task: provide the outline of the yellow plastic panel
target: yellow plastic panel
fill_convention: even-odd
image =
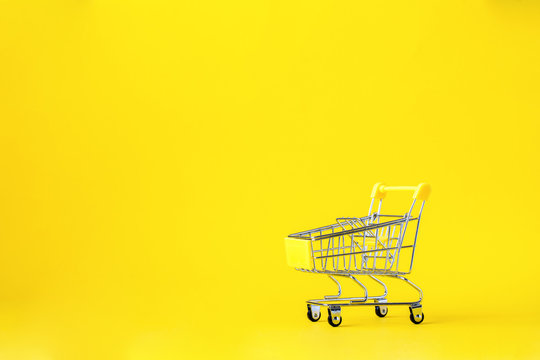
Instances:
[[[311,241],[307,240],[297,239],[286,237],[285,241],[287,264],[292,267],[306,269],[313,269],[313,263],[311,247]]]

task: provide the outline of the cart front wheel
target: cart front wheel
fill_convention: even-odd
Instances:
[[[388,308],[385,306],[375,306],[375,312],[378,317],[385,317],[388,313]]]
[[[328,316],[328,323],[333,327],[337,327],[341,324],[342,320],[341,316],[340,318],[339,316],[337,322],[332,316]]]
[[[417,324],[419,324],[423,322],[424,318],[424,314],[422,313],[421,312],[421,317],[415,317],[411,312],[410,317],[410,319],[412,323]]]
[[[340,314],[340,309],[334,310],[334,312],[333,314],[330,308],[328,310],[328,317],[327,319],[329,324],[333,327],[337,327],[341,324],[342,320],[342,318]]]
[[[313,311],[310,305],[308,305],[308,309],[307,314],[308,319],[313,322],[317,322],[321,317],[320,311]]]

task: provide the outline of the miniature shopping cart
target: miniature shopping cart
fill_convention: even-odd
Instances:
[[[325,296],[321,299],[307,300],[307,317],[314,322],[321,318],[321,306],[328,308],[328,323],[335,328],[341,324],[341,306],[375,305],[375,314],[380,317],[386,316],[390,305],[409,305],[410,319],[414,324],[420,324],[424,319],[421,302],[423,295],[419,287],[402,275],[411,273],[416,246],[418,231],[423,208],[430,193],[430,186],[424,183],[414,186],[387,186],[379,182],[373,187],[368,215],[364,217],[349,217],[337,218],[334,224],[289,235],[285,240],[288,264],[300,271],[327,275],[338,285],[338,294]],[[390,191],[414,191],[412,204],[405,215],[390,215],[381,213],[382,201]],[[420,293],[418,300],[410,301],[391,302],[387,301],[388,290],[386,284],[379,278],[384,276],[399,279],[404,281]],[[336,277],[349,277],[364,290],[364,297],[341,297],[341,286]],[[365,285],[357,279],[356,275],[366,275],[384,288],[383,295],[370,296]],[[376,212],[373,206],[377,206]]]

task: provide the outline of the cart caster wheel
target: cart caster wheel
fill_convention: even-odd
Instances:
[[[312,306],[308,304],[308,308],[307,315],[308,319],[313,322],[317,322],[321,317],[320,308],[319,306]]]
[[[328,311],[328,315],[329,314],[327,319],[329,324],[333,327],[337,327],[341,324],[342,320],[342,318],[340,315],[340,308],[334,309],[331,310],[329,307]]]
[[[334,319],[330,314],[328,317],[328,323],[333,327],[337,327],[341,324],[342,320],[342,318],[340,316],[336,318],[339,320],[335,321]]]
[[[417,324],[419,324],[423,322],[424,318],[424,314],[422,312],[420,317],[417,315],[418,316],[414,316],[411,312],[410,317],[410,319],[412,323]]]
[[[385,306],[375,306],[375,312],[378,317],[385,317],[388,313],[388,308]]]
[[[410,313],[410,320],[415,324],[421,324],[424,319],[424,315],[422,311],[422,307],[421,304],[414,304],[409,307]]]

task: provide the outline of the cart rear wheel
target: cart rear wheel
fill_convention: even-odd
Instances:
[[[307,314],[308,319],[313,322],[317,322],[321,317],[320,311],[312,311],[312,309],[310,305],[308,305],[308,309]]]
[[[333,327],[337,327],[340,325],[342,321],[342,317],[340,315],[332,314],[330,308],[328,310],[328,314],[329,314],[327,319],[329,324]]]
[[[388,308],[385,306],[375,306],[375,312],[378,317],[385,317],[388,313]]]
[[[411,312],[410,316],[410,320],[415,324],[419,324],[423,322],[424,318],[424,314],[422,313],[421,312],[421,316],[420,318],[416,318]]]

